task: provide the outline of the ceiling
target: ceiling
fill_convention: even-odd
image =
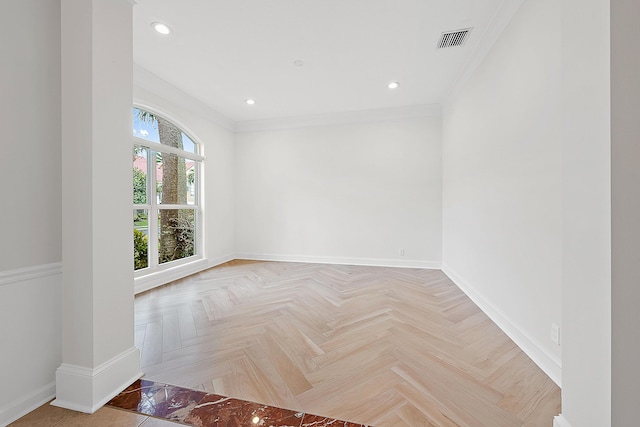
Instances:
[[[199,100],[233,121],[238,122],[433,104],[439,104],[463,74],[465,68],[487,42],[491,28],[508,0],[137,0],[134,10],[134,63]],[[464,46],[445,49],[435,49],[441,32],[474,27]],[[165,37],[150,26],[154,22],[166,23],[173,32]],[[399,81],[400,87],[391,91],[387,86],[390,81]],[[246,105],[246,99],[255,99],[255,105]]]

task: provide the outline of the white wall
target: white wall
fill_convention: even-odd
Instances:
[[[443,261],[444,271],[556,381],[560,381],[561,349],[550,340],[551,323],[561,326],[562,209],[561,202],[561,98],[560,5],[552,0],[537,0],[524,3],[478,68],[447,102],[444,108]]]
[[[408,266],[439,267],[441,259],[441,119],[439,114],[430,117],[352,124],[338,124],[295,129],[248,132],[236,134],[236,248],[239,257],[307,261]],[[399,255],[400,248],[404,248],[404,256]]]
[[[640,271],[638,267],[640,263],[640,193],[637,189],[640,182],[640,146],[638,139],[640,132],[640,33],[637,19],[640,15],[640,3],[636,0],[611,0],[611,59],[612,165],[612,326],[612,426],[624,426],[637,424],[638,404],[640,400],[640,369],[637,364],[640,357],[640,339],[636,339],[640,322],[640,311],[637,306],[640,299]]]
[[[61,259],[60,146],[60,40],[57,36],[60,32],[60,6],[56,0],[26,0],[18,2],[2,2],[0,18],[2,41],[0,45],[0,90],[2,101],[0,105],[0,117],[3,135],[0,147],[0,183],[3,207],[11,204],[14,208],[0,210],[0,222],[2,226],[2,241],[12,243],[0,245],[0,271],[56,262]]]
[[[0,393],[0,426],[12,421],[54,397],[55,391],[55,371],[61,360],[61,315],[60,304],[61,268],[59,264],[50,264],[46,266],[36,266],[18,270],[0,272],[0,322],[3,326],[0,330],[0,383],[4,385]],[[10,274],[11,278],[3,277]]]
[[[562,82],[563,154],[563,323],[564,330],[562,382],[563,386],[561,426],[586,427],[601,427],[611,425],[611,207],[610,45],[609,0],[562,0],[562,36],[563,78]]]
[[[60,54],[60,2],[55,0],[24,0],[17,2],[0,2],[0,59],[0,119],[3,135],[0,144],[0,192],[2,199],[0,213],[0,326],[0,418],[0,426],[53,396],[55,370],[61,359],[60,287],[61,283],[61,165]]]
[[[235,149],[234,144],[233,123],[191,97],[185,94],[142,68],[134,66],[134,104],[146,107],[172,120],[200,142],[203,146],[203,153],[206,157],[203,187],[205,201],[204,206],[204,249],[205,261],[190,267],[179,269],[178,274],[165,273],[149,280],[136,280],[136,291],[140,291],[148,288],[232,259],[235,249],[234,222],[234,177],[233,173]]]

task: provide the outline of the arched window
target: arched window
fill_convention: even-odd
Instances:
[[[202,256],[201,242],[200,209],[201,203],[200,180],[203,157],[199,153],[199,145],[175,124],[156,113],[133,107],[133,198],[134,270],[142,272],[151,272],[182,263]]]

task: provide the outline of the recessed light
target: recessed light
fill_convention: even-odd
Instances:
[[[170,27],[165,24],[159,22],[155,22],[151,24],[154,29],[159,33],[163,35],[167,35],[171,33],[172,31]]]
[[[399,87],[399,83],[395,81],[394,82],[390,82],[388,85],[388,88],[391,89],[395,89]]]
[[[250,105],[254,105],[255,104],[255,100],[251,99],[247,99],[245,100],[246,104]]]

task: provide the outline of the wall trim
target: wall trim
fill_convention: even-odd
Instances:
[[[228,262],[236,259],[238,258],[234,255],[228,255],[226,256],[208,260],[208,264],[207,269],[212,268],[217,266]]]
[[[259,261],[293,262],[323,264],[351,265],[381,267],[412,268],[437,269],[441,269],[441,263],[437,261],[409,260],[383,259],[373,258],[375,259],[343,257],[328,257],[301,255],[268,254],[246,253],[239,253],[234,257],[237,259]]]
[[[0,408],[0,426],[5,426],[13,422],[46,403],[55,397],[55,391],[56,383],[54,381],[39,388],[7,404]]]
[[[505,333],[561,388],[561,371],[562,361],[554,355],[547,352],[539,343],[536,339],[532,337],[514,321],[504,314],[490,302],[484,298],[470,282],[464,279],[448,266],[442,262],[442,271]]]
[[[95,368],[91,368],[70,364],[62,363],[56,372],[56,398],[51,404],[55,406],[86,413],[93,413],[103,406],[110,400],[144,374],[140,370],[140,351],[134,346]]]
[[[442,111],[440,104],[427,104],[392,108],[376,109],[301,116],[275,119],[257,120],[236,122],[235,129],[236,133],[241,133],[274,130],[279,130],[321,126],[358,123],[393,121],[427,117],[440,116]]]
[[[0,271],[0,286],[33,279],[54,275],[61,274],[62,272],[62,263],[60,262],[53,263],[33,266],[17,269],[5,271]]]
[[[236,259],[259,261],[297,262],[323,264],[354,265],[383,267],[441,269],[441,263],[437,261],[381,259],[326,257],[299,255],[288,255],[245,253],[239,253],[212,259],[203,258],[192,262],[142,276],[134,278],[134,293],[138,294],[214,267]]]
[[[553,427],[571,427],[571,425],[562,414],[558,415],[559,416],[554,417]]]
[[[180,265],[134,278],[134,294],[138,294],[188,276],[224,263],[233,260],[235,256],[230,255],[213,259],[202,258],[192,262]]]

